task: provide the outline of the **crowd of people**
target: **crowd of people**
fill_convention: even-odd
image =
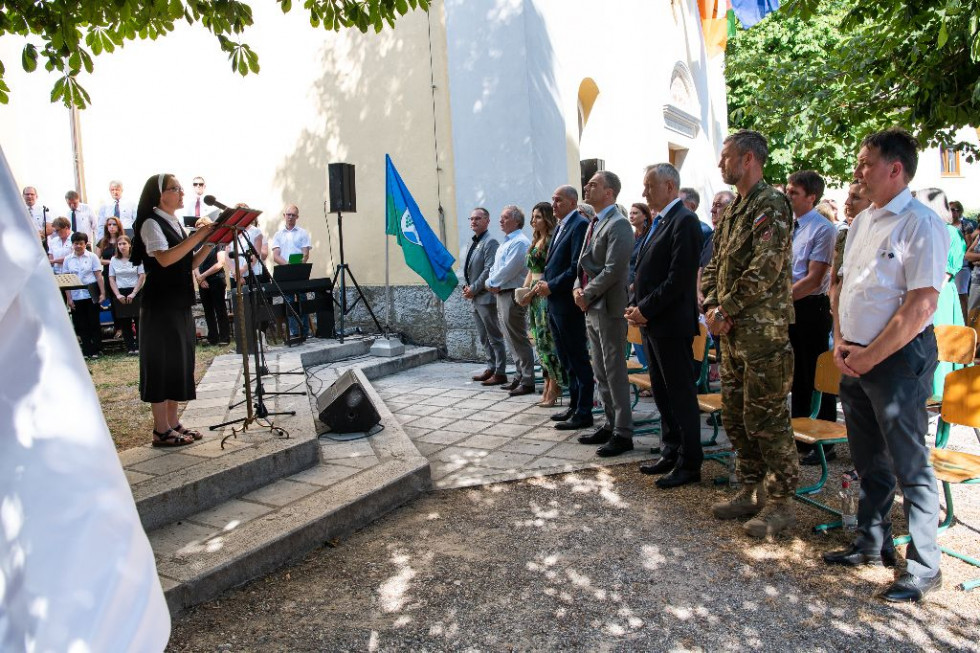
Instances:
[[[147,277],[143,265],[133,265],[131,259],[138,206],[123,198],[123,184],[115,179],[109,185],[109,195],[96,211],[81,201],[79,193],[73,190],[66,192],[64,209],[53,209],[38,201],[37,188],[30,186],[23,188],[23,198],[55,274],[76,274],[86,287],[66,291],[65,298],[84,357],[98,359],[102,351],[102,316],[107,313],[128,354],[138,356],[141,292]],[[300,210],[290,203],[282,211],[285,224],[273,237],[270,248],[261,229],[254,223],[238,239],[240,257],[235,261],[232,245],[214,247],[192,272],[206,325],[203,344],[226,345],[230,343],[231,327],[226,299],[228,287],[234,288],[251,269],[260,283],[270,281],[263,264],[271,251],[276,265],[308,261],[311,245],[310,233],[296,224]],[[198,217],[215,218],[219,211],[204,202],[206,181],[200,176],[192,178],[193,194],[180,208],[178,226],[184,235]],[[309,333],[309,316],[289,316],[289,328],[292,335]]]
[[[933,324],[964,324],[964,315],[980,302],[980,277],[970,290],[971,264],[980,261],[980,238],[962,216],[962,206],[937,189],[909,190],[918,162],[918,143],[904,130],[893,128],[869,135],[860,146],[841,221],[836,203],[823,198],[825,183],[818,171],[800,170],[775,187],[762,178],[769,147],[763,134],[743,129],[725,139],[719,164],[723,181],[734,189],[713,196],[710,227],[695,215],[701,198],[694,189],[681,187],[680,172],[668,162],[647,166],[643,179],[643,204],[619,205],[620,177],[608,170],[598,171],[585,185],[582,205],[575,187],[558,186],[549,203],[537,203],[532,212],[532,240],[523,235],[524,212],[513,204],[500,210],[501,244],[489,233],[490,211],[479,206],[469,215],[473,238],[465,256],[463,297],[472,302],[477,335],[486,357],[486,368],[472,380],[516,396],[534,393],[534,348],[546,383],[541,406],[555,406],[564,392],[568,402],[551,417],[557,430],[584,430],[577,441],[597,447],[598,457],[617,456],[634,448],[626,351],[627,327],[638,326],[644,343],[635,350],[648,367],[653,398],[661,417],[662,449],[658,460],[640,466],[641,473],[659,476],[655,485],[665,490],[701,481],[702,452],[693,342],[703,323],[713,339],[720,362],[722,421],[737,456],[738,493],[710,508],[716,519],[741,519],[747,535],[760,538],[783,534],[796,523],[790,501],[797,490],[800,464],[820,464],[819,453],[796,444],[790,419],[810,415],[817,358],[830,348],[842,377],[840,396],[853,464],[861,480],[858,526],[852,546],[823,555],[827,565],[896,564],[890,513],[897,487],[902,490],[911,539],[904,571],[881,594],[887,601],[917,601],[940,586],[937,483],[928,461],[926,399],[940,391],[947,370],[938,365]],[[838,397],[823,397],[818,417],[836,422]],[[591,430],[597,394],[604,414],[603,424]],[[516,361],[516,376],[507,380],[506,352]]]

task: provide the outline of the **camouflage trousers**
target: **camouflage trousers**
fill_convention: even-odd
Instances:
[[[737,473],[742,483],[755,484],[764,481],[768,495],[775,499],[791,497],[796,491],[799,474],[799,462],[791,425],[787,399],[792,385],[793,367],[793,351],[787,339],[762,338],[755,332],[738,335],[731,333],[721,339],[722,424],[737,453]]]

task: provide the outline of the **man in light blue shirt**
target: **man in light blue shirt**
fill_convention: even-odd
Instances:
[[[528,272],[526,261],[530,241],[522,232],[525,218],[521,209],[514,205],[508,205],[501,211],[500,226],[506,237],[497,250],[486,284],[487,290],[497,296],[497,310],[500,323],[505,327],[504,333],[507,346],[516,364],[516,373],[512,383],[502,386],[512,397],[534,393],[534,357],[527,330],[527,308],[519,305],[514,299],[514,290],[522,286]]]
[[[792,244],[792,297],[794,302],[795,322],[789,326],[790,341],[794,351],[794,370],[791,405],[791,417],[810,417],[817,358],[828,349],[832,323],[828,293],[837,234],[835,226],[814,209],[824,193],[825,183],[819,174],[811,170],[793,172],[787,179],[786,192],[794,214],[795,222]],[[837,417],[836,396],[824,395],[818,418],[834,422]],[[797,444],[799,451],[806,454],[801,462],[806,465],[820,465],[820,457],[811,445]],[[836,455],[832,445],[824,449],[827,459],[834,459]]]

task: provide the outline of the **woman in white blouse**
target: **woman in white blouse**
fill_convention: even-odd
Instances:
[[[109,264],[109,282],[113,304],[113,311],[116,329],[121,331],[129,355],[138,355],[137,337],[139,326],[139,294],[145,279],[144,269],[142,265],[134,265],[131,260],[131,239],[123,234],[117,239],[116,252]]]

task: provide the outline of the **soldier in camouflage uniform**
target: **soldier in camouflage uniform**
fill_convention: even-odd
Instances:
[[[792,210],[787,198],[763,181],[762,168],[768,154],[766,139],[757,132],[742,130],[726,138],[719,163],[724,182],[735,185],[738,194],[726,211],[715,233],[714,256],[703,272],[702,285],[707,322],[713,334],[722,335],[722,421],[738,455],[738,470],[742,488],[732,500],[713,505],[713,514],[720,519],[752,517],[743,527],[751,536],[760,537],[777,534],[792,526],[796,518],[790,502],[797,487],[799,466],[787,402],[793,375],[793,354],[787,330],[794,317],[791,287]]]

